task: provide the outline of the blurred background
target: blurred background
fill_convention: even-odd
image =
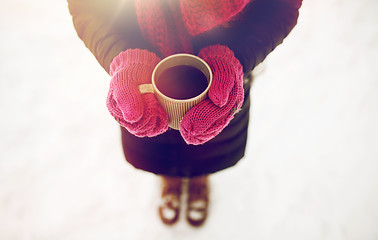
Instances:
[[[0,12],[0,240],[134,239],[193,239],[318,240],[378,240],[378,89],[378,0],[304,0],[297,26],[283,44],[270,54],[259,71],[252,87],[252,103],[249,139],[246,156],[237,166],[215,174],[211,179],[211,203],[208,221],[201,229],[194,229],[186,223],[183,214],[180,222],[172,227],[166,227],[160,221],[157,211],[159,200],[159,182],[156,176],[133,169],[122,157],[119,128],[106,109],[105,102],[110,79],[76,35],[65,1],[33,0],[1,0]]]

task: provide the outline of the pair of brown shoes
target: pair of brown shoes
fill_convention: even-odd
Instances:
[[[208,177],[206,176],[199,177],[191,178],[187,181],[187,187],[188,193],[186,214],[186,218],[189,223],[193,226],[199,227],[204,223],[207,217],[207,214],[209,202]],[[170,177],[163,177],[162,202],[159,208],[159,214],[161,219],[164,223],[168,225],[172,225],[178,221],[180,213],[181,198],[184,180],[182,178]]]

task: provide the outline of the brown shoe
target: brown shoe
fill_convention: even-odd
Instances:
[[[186,213],[188,222],[193,226],[198,227],[202,225],[205,221],[207,217],[209,201],[208,175],[205,176],[197,177],[189,179],[188,194],[189,194],[188,199],[188,204]]]
[[[162,179],[163,186],[162,187],[162,201],[159,207],[159,214],[161,219],[164,224],[169,225],[176,223],[179,217],[180,211],[181,190],[182,184],[182,179],[177,177],[167,177],[163,176]]]

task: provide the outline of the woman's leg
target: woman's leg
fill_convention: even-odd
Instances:
[[[190,224],[197,227],[202,225],[205,221],[207,217],[208,208],[209,202],[209,184],[208,175],[198,177],[190,178],[188,182],[188,194],[187,219]]]
[[[159,214],[161,219],[165,224],[170,225],[176,223],[179,217],[180,210],[180,206],[182,182],[182,178],[178,177],[174,177],[162,176],[162,193],[161,198],[162,201],[159,207]]]

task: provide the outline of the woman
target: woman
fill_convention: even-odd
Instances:
[[[208,175],[235,165],[244,155],[247,137],[248,121],[250,100],[249,95],[251,72],[290,32],[296,23],[302,0],[135,0],[68,0],[70,13],[73,17],[74,26],[79,36],[101,65],[111,76],[107,105],[110,112],[121,126],[123,149],[126,160],[135,167],[161,176],[163,181],[162,196],[162,203],[159,208],[160,217],[165,224],[174,224],[180,215],[180,198],[184,183],[188,185],[187,221],[194,226],[201,226],[206,219],[209,199],[208,182]],[[152,70],[161,59],[176,53],[191,53],[204,59],[211,67],[214,77],[208,98],[190,110],[182,120],[179,131],[168,128],[168,117],[152,93],[142,94],[138,92],[138,85],[150,82]]]

